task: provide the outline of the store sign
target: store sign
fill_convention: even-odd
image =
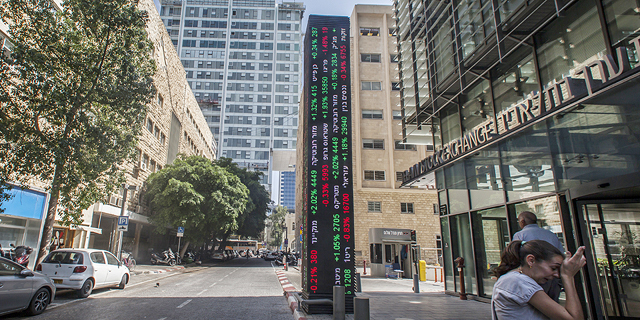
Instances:
[[[305,44],[305,98],[304,115],[306,140],[305,151],[306,198],[305,202],[306,214],[303,222],[306,231],[304,237],[303,288],[305,296],[313,298],[326,298],[331,296],[335,285],[344,286],[347,296],[355,296],[352,280],[355,273],[354,258],[352,191],[351,108],[350,59],[350,25],[349,18],[311,15],[308,22]]]
[[[518,102],[497,114],[495,119],[490,119],[473,128],[470,132],[460,138],[450,141],[432,155],[419,162],[404,172],[403,177],[403,183],[411,181],[451,162],[490,142],[497,137],[502,136],[547,114],[585,97],[589,97],[610,84],[622,78],[627,72],[632,70],[626,48],[620,46],[616,51],[618,65],[611,55],[604,56],[604,60],[596,60],[572,72],[573,77],[568,76],[559,81],[551,82],[542,92],[532,91],[526,99]],[[640,52],[640,36],[630,41],[636,47],[636,52]],[[599,78],[594,78],[594,74],[600,74]],[[633,69],[640,68],[639,62]]]

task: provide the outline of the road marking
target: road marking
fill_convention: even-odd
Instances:
[[[197,296],[198,296],[207,291],[207,289],[202,290],[199,294],[198,292]]]
[[[166,278],[181,274],[182,273],[175,273],[163,277],[152,279],[151,279],[141,282],[134,284],[128,285],[127,288],[132,287],[143,284],[149,282],[161,280]]]
[[[218,283],[219,282],[216,282],[211,285],[208,287],[212,287]]]
[[[182,308],[188,304],[188,303],[192,301],[192,299],[188,299],[190,300],[187,300],[178,306],[176,307],[178,308]]]
[[[163,320],[168,319],[166,317],[164,318],[157,319],[159,320]]]

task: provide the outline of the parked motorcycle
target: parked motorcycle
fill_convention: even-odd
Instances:
[[[0,246],[1,257],[2,256],[19,264],[25,267],[27,267],[29,263],[29,255],[33,252],[33,248],[26,246],[21,245],[16,247],[14,244],[10,244],[10,249],[4,249]]]
[[[164,251],[161,253],[152,252],[151,255],[151,263],[155,265],[156,264],[166,264],[172,266],[174,266],[177,262],[178,264],[178,259],[179,259],[175,253],[169,248],[170,249]]]

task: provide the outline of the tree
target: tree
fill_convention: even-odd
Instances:
[[[122,162],[133,160],[141,126],[146,113],[146,106],[155,94],[151,78],[155,71],[155,62],[151,59],[152,45],[145,30],[147,14],[137,8],[137,0],[66,0],[62,10],[55,11],[50,0],[0,0],[0,16],[10,27],[9,32],[15,46],[12,56],[0,61],[0,142],[0,185],[10,180],[17,181],[24,186],[33,178],[48,183],[50,196],[37,263],[46,255],[56,214],[60,214],[64,224],[81,224],[81,212],[113,191],[123,181]]]
[[[260,183],[263,173],[258,171],[250,171],[245,168],[241,168],[229,158],[223,158],[216,160],[216,163],[230,172],[236,175],[249,190],[249,201],[245,210],[240,215],[238,219],[239,227],[235,233],[240,236],[247,237],[253,237],[257,238],[264,229],[270,197],[269,192]]]
[[[147,181],[148,188],[147,196],[150,200],[152,212],[150,218],[159,233],[164,234],[167,226],[185,226],[185,239],[189,242],[206,242],[220,235],[237,230],[238,226],[237,219],[245,209],[249,200],[248,190],[237,177],[212,161],[200,156],[191,156],[183,159],[177,158],[172,165],[168,165],[158,172],[151,174]]]
[[[283,229],[285,217],[288,213],[288,208],[283,206],[279,205],[275,208],[275,212],[270,215],[269,219],[271,223],[271,234],[272,240],[270,244],[277,247],[282,243],[283,239]]]

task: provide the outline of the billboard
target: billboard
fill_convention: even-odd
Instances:
[[[305,229],[303,245],[303,298],[308,299],[331,298],[334,285],[345,286],[347,312],[352,310],[352,298],[355,293],[353,284],[355,274],[353,228],[353,209],[351,127],[350,41],[349,18],[345,17],[311,15],[308,21],[305,41],[303,131],[304,139],[305,167],[303,171],[304,216],[303,221]],[[331,306],[312,305],[304,307],[306,312],[313,313],[331,313]]]

